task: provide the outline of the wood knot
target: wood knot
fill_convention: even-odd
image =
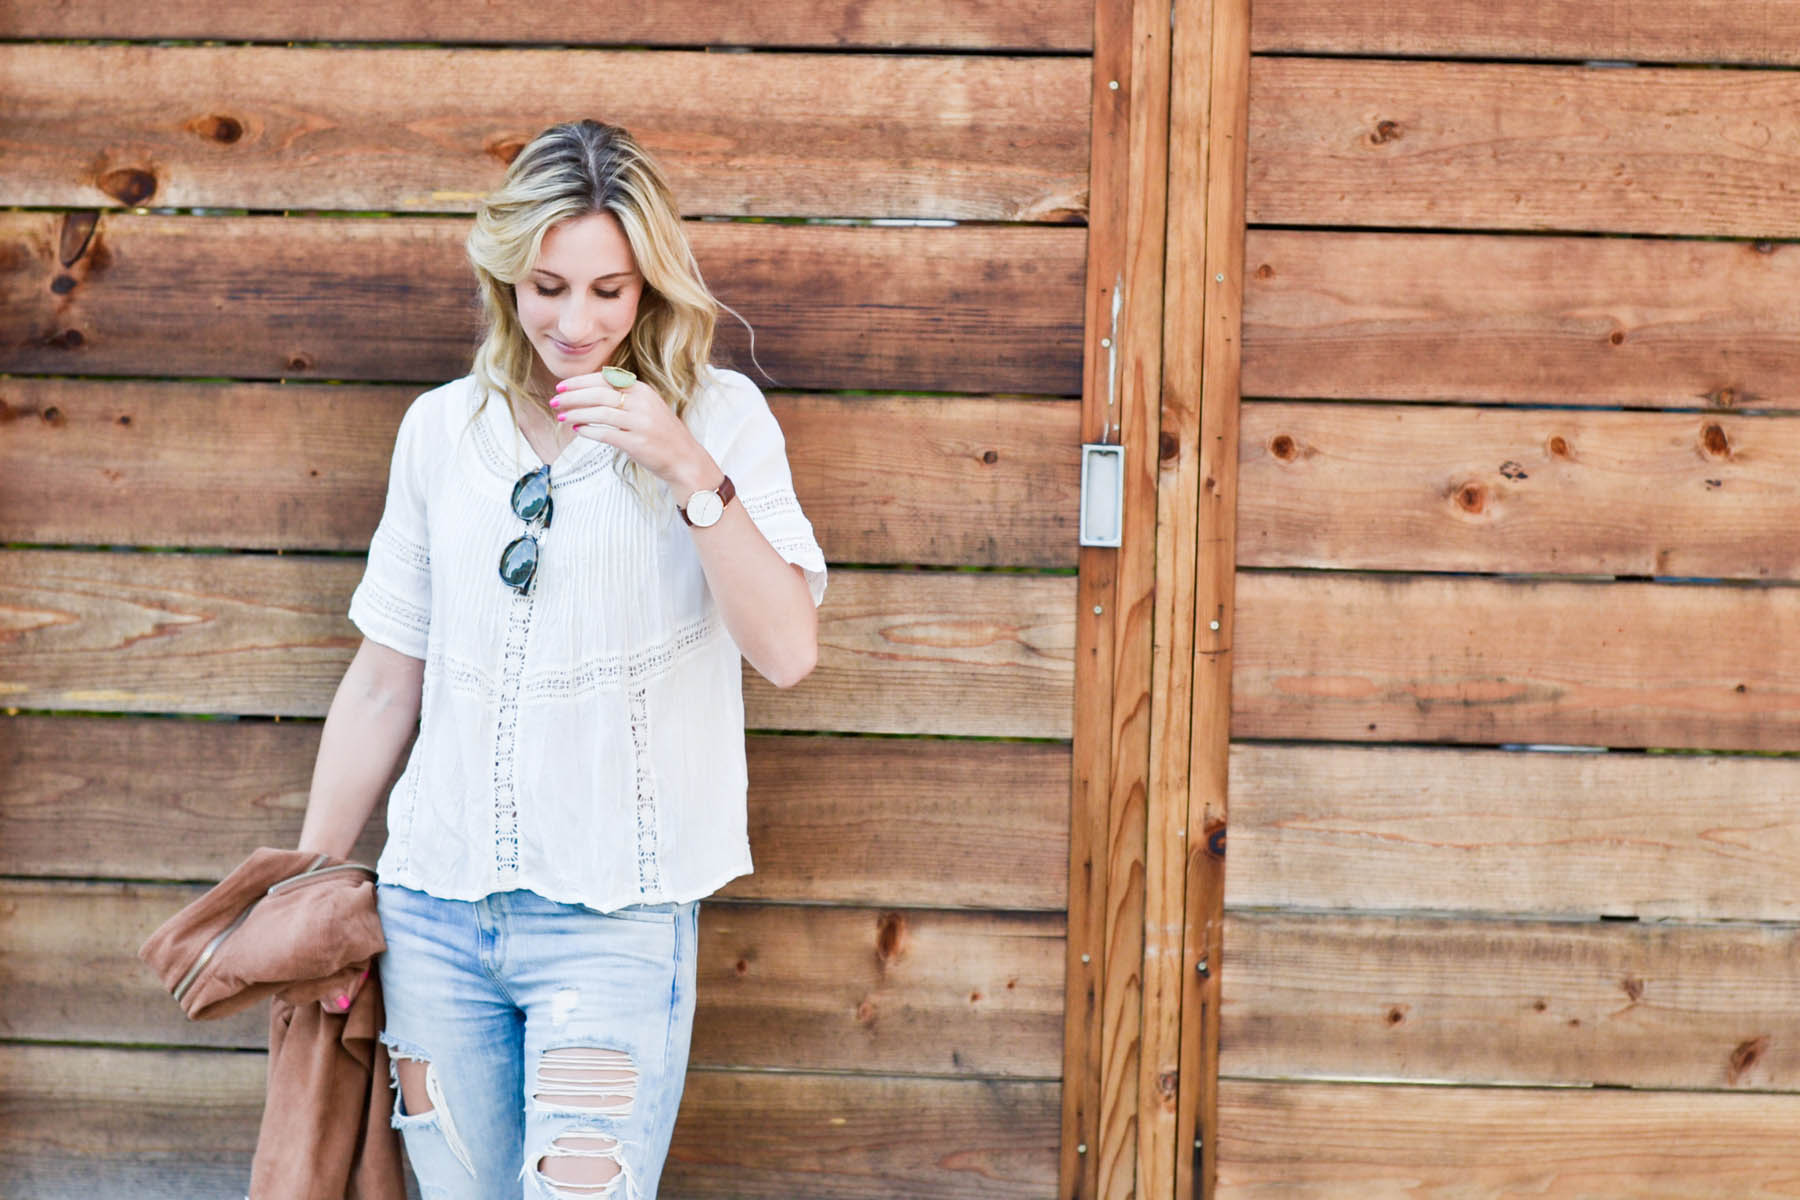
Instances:
[[[1738,683],[1733,689],[1735,694],[1747,694],[1748,690],[1747,685],[1743,683]]]
[[[1776,251],[1777,247],[1774,242],[1766,240],[1759,240],[1751,243],[1751,248],[1754,253],[1761,255],[1773,255]]]
[[[141,206],[154,195],[158,186],[158,180],[152,172],[138,168],[120,168],[107,172],[97,180],[99,188],[126,206]]]
[[[128,427],[132,424],[133,418],[128,414],[123,414],[116,419],[116,423],[120,426]]]
[[[241,121],[231,116],[219,114],[208,114],[190,121],[186,127],[198,136],[226,146],[237,142],[244,136],[244,127]]]
[[[1631,1002],[1636,1003],[1642,999],[1645,989],[1644,981],[1635,977],[1628,976],[1622,980],[1621,987]]]
[[[1742,1076],[1755,1066],[1767,1049],[1769,1041],[1768,1036],[1762,1036],[1739,1043],[1729,1055],[1727,1078],[1728,1084],[1735,1085],[1741,1080]]]
[[[486,145],[486,152],[504,165],[510,165],[527,143],[526,139],[515,137],[510,137],[491,141]]]
[[[1622,345],[1626,340],[1626,333],[1621,330],[1615,330],[1609,335],[1608,340],[1612,346],[1617,346]]]
[[[1391,120],[1380,120],[1370,134],[1368,139],[1371,145],[1379,145],[1398,140],[1403,136],[1402,129],[1398,122]]]
[[[1704,452],[1708,457],[1718,459],[1728,458],[1732,452],[1728,437],[1722,427],[1715,423],[1709,423],[1701,430],[1701,441]]]
[[[62,266],[70,267],[87,252],[98,226],[98,213],[90,210],[71,212],[65,215],[59,235],[59,260]]]
[[[74,290],[78,282],[74,277],[67,274],[60,274],[53,279],[50,286],[53,293],[59,295],[65,295]]]
[[[1547,447],[1548,452],[1552,457],[1561,458],[1570,458],[1569,444],[1562,436],[1553,436],[1548,440]]]
[[[1157,1081],[1157,1087],[1160,1097],[1166,1101],[1174,1099],[1178,1093],[1179,1074],[1174,1070],[1165,1070],[1159,1073]]]
[[[1226,856],[1227,842],[1227,827],[1225,823],[1219,822],[1206,829],[1206,839],[1207,851],[1214,859],[1222,859]]]
[[[1720,408],[1731,408],[1736,405],[1738,398],[1734,388],[1727,386],[1716,389],[1712,392],[1707,394],[1705,398],[1710,406]]]
[[[66,418],[59,408],[55,406],[50,406],[43,409],[41,416],[44,422],[54,427],[61,427],[66,424]]]
[[[1515,460],[1507,460],[1499,465],[1499,473],[1508,480],[1517,481],[1522,481],[1529,478],[1528,474],[1520,463]]]
[[[1265,263],[1258,266],[1255,272],[1256,279],[1266,280],[1272,278],[1275,273],[1271,265]]]
[[[990,449],[983,452],[981,456],[981,460],[984,464],[991,465],[997,463],[999,456],[995,450]]]
[[[745,977],[749,973],[750,967],[748,960],[744,958],[740,958],[735,963],[733,968],[736,975],[740,977]]]
[[[1467,513],[1476,514],[1482,512],[1485,506],[1485,491],[1478,483],[1467,483],[1455,491],[1455,503]]]
[[[877,1016],[877,1007],[872,997],[865,997],[858,1005],[855,1011],[855,1018],[859,1024],[866,1026],[873,1024]]]
[[[52,335],[45,339],[45,345],[53,348],[68,349],[77,349],[85,345],[85,338],[81,331],[74,329],[70,329],[57,334]]]
[[[1180,444],[1178,436],[1174,433],[1165,431],[1159,434],[1158,447],[1160,461],[1166,463],[1175,459],[1179,455]]]
[[[1271,439],[1269,446],[1270,453],[1279,460],[1290,463],[1298,454],[1298,448],[1296,442],[1290,435],[1280,434]]]
[[[288,370],[298,372],[312,370],[314,363],[310,356],[302,352],[296,352],[289,355],[285,361],[285,365]]]
[[[1540,998],[1533,1003],[1533,1011],[1541,1013],[1546,1011],[1548,1007],[1547,1001]]]
[[[980,1003],[982,999],[982,993],[978,990],[974,990],[970,992],[969,1001],[972,1005]]]
[[[1391,1027],[1396,1026],[1404,1022],[1409,1005],[1398,1004],[1390,1007],[1386,1014],[1385,1021]]]
[[[904,917],[898,912],[883,913],[879,920],[876,941],[876,954],[879,964],[885,968],[897,961],[904,951],[906,931]]]

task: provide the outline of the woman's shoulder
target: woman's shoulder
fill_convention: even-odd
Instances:
[[[420,394],[411,401],[402,419],[400,442],[404,445],[409,442],[427,445],[452,440],[465,429],[478,408],[480,392],[471,374],[435,387]]]

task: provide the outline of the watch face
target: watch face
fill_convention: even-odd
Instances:
[[[690,497],[686,512],[688,520],[696,527],[707,527],[717,522],[723,511],[723,504],[716,491],[700,491]]]

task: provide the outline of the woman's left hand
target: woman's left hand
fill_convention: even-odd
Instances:
[[[614,446],[660,479],[682,504],[694,490],[716,486],[720,471],[713,459],[659,394],[641,379],[621,391],[607,384],[599,373],[571,377],[561,382],[551,403],[559,421],[569,425],[577,435]]]

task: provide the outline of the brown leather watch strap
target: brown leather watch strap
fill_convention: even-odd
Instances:
[[[721,484],[715,490],[720,499],[721,511],[728,505],[735,495],[735,486],[729,475],[725,475]],[[693,522],[688,517],[685,506],[678,506],[678,510],[681,514],[685,523],[692,526]]]

